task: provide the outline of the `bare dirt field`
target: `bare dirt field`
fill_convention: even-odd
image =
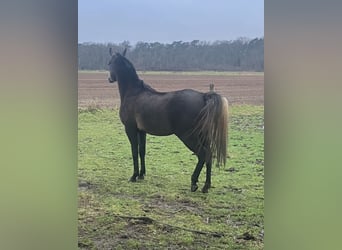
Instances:
[[[150,72],[146,73],[138,73],[139,77],[146,83],[150,85],[157,90],[162,92],[179,90],[189,88],[204,92],[209,91],[209,85],[213,83],[215,86],[215,91],[228,99],[230,104],[239,104],[264,105],[264,73],[252,73],[246,72],[236,73],[222,72],[224,73],[214,72],[177,73],[169,72],[160,73]],[[108,76],[108,72],[78,72],[78,107],[83,108],[90,106],[113,108],[119,106],[120,100],[117,83],[110,84],[107,80]]]

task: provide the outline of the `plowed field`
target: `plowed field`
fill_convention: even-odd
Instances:
[[[239,104],[264,105],[264,73],[252,73],[208,72],[181,73],[165,72],[156,73],[154,72],[147,72],[145,73],[138,73],[139,77],[158,91],[173,91],[188,88],[194,89],[203,92],[209,91],[209,85],[213,83],[215,87],[215,91],[228,99],[230,104]],[[83,108],[94,104],[98,107],[115,107],[119,105],[120,100],[117,83],[110,84],[107,80],[108,72],[79,72],[78,77],[78,107]]]

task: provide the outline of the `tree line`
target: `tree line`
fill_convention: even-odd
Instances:
[[[109,48],[112,47],[114,51],[121,52],[126,48],[128,49],[126,56],[134,65],[137,70],[146,71],[198,71],[203,70],[226,71],[264,71],[264,38],[259,38],[251,39],[241,38],[231,41],[222,41],[208,42],[196,40],[189,42],[177,41],[167,44],[156,42],[151,43],[145,42],[138,42],[133,46],[127,41],[118,44],[112,43],[100,44],[102,43],[84,43],[78,44],[78,66],[80,70],[107,70],[109,58]]]

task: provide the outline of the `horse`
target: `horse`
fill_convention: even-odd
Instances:
[[[146,144],[146,134],[161,136],[175,135],[197,156],[198,161],[191,177],[191,189],[192,193],[198,189],[198,178],[205,162],[206,166],[206,181],[201,191],[206,194],[211,186],[211,171],[213,158],[217,160],[217,165],[225,165],[227,156],[228,124],[228,103],[227,99],[212,91],[203,93],[190,89],[179,90],[170,92],[160,92],[154,89],[139,78],[133,65],[125,56],[127,48],[121,53],[114,53],[110,47],[109,53],[111,58],[108,64],[109,72],[108,80],[110,83],[117,82],[120,95],[120,109],[119,113],[120,119],[124,126],[130,144],[133,161],[133,174],[129,180],[134,183],[137,179],[144,179],[146,172],[145,160]],[[139,167],[138,154],[140,157],[140,172]]]

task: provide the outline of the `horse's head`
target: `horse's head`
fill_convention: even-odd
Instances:
[[[117,53],[113,53],[112,48],[109,49],[109,53],[111,57],[111,58],[108,64],[109,66],[109,75],[108,80],[111,84],[112,83],[116,81],[117,81],[117,62],[118,58],[122,57],[126,57],[125,56],[127,49],[126,47],[122,54]]]

